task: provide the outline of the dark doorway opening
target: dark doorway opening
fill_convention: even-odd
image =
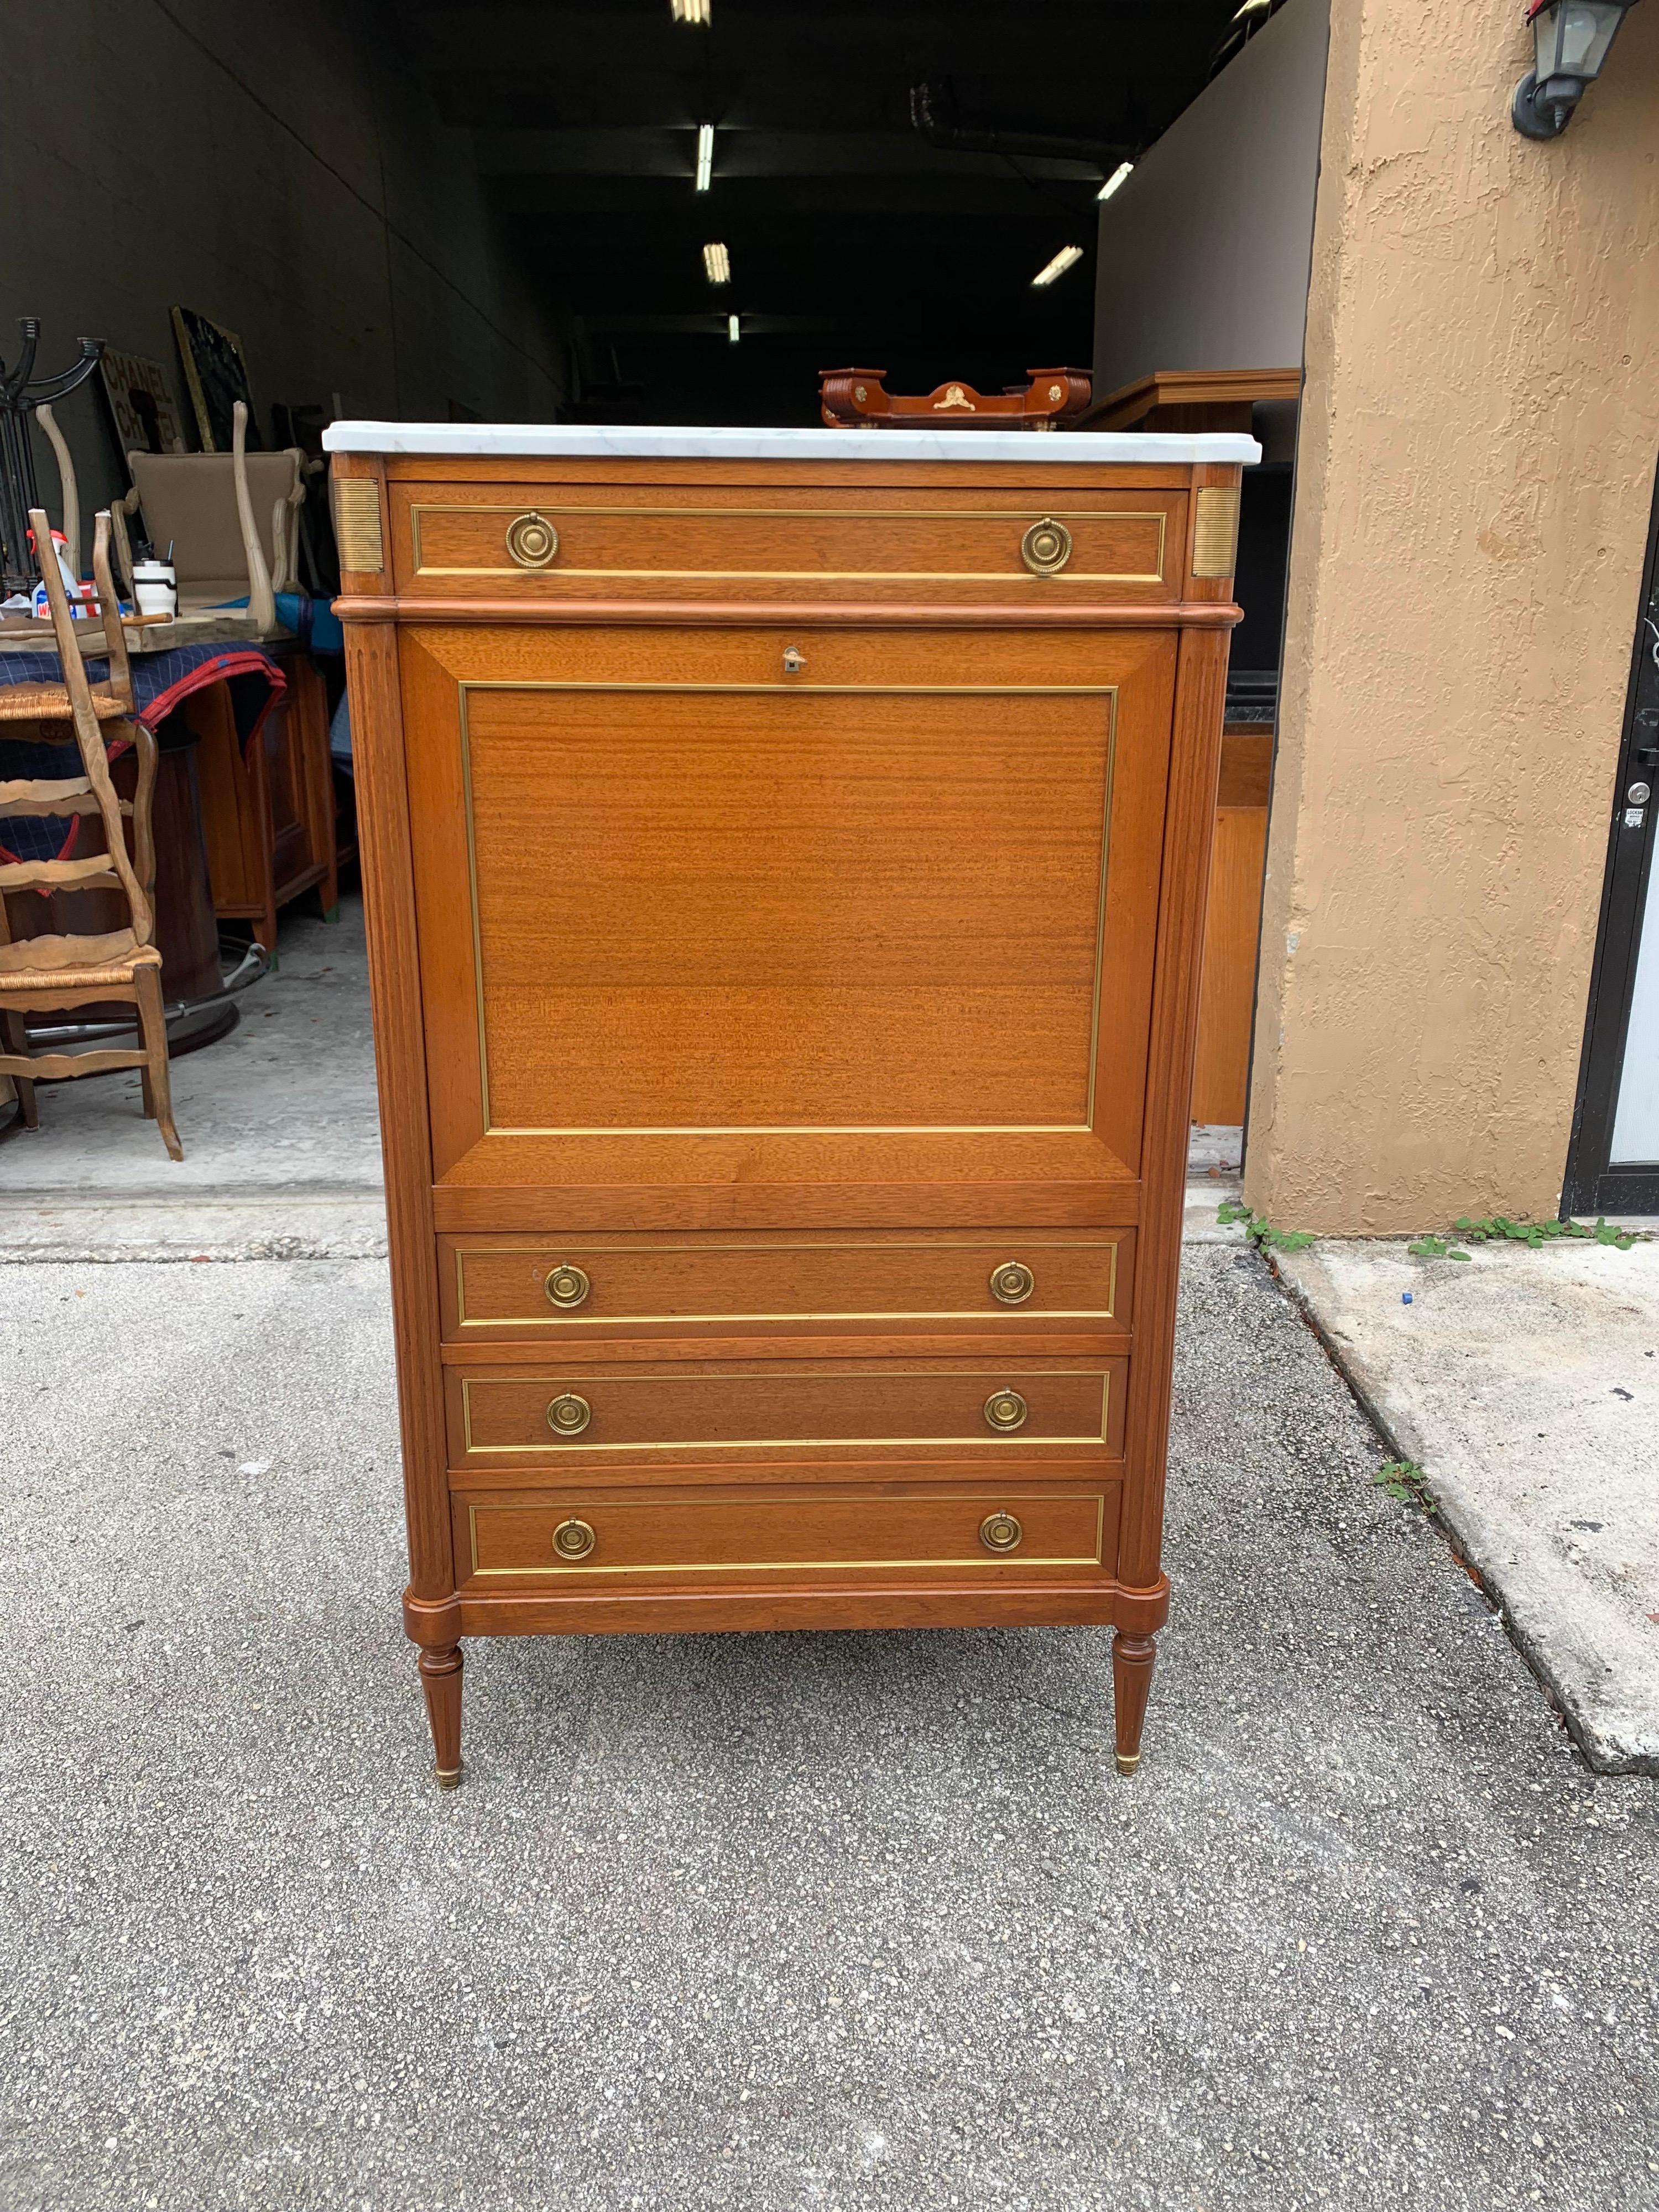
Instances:
[[[1583,1055],[1563,1197],[1563,1213],[1659,1213],[1659,908],[1650,914],[1659,771],[1659,488],[1656,484],[1633,647],[1626,714],[1615,783],[1596,955],[1592,975]]]

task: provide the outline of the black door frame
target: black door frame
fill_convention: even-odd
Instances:
[[[1659,795],[1632,807],[1627,795],[1631,784],[1640,781],[1659,794],[1659,489],[1656,483],[1644,569],[1613,804],[1597,940],[1561,1208],[1563,1218],[1572,1213],[1659,1215],[1659,1162],[1612,1166],[1610,1151],[1659,811]]]

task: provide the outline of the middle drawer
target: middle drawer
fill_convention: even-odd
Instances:
[[[1130,1313],[1132,1231],[1060,1231],[994,1233],[866,1232],[861,1235],[443,1238],[440,1272],[445,1338],[482,1340],[613,1332],[684,1334],[742,1323],[745,1332],[803,1322],[904,1326],[975,1319],[1118,1325]]]
[[[453,1466],[461,1468],[580,1458],[599,1466],[614,1457],[680,1455],[702,1461],[713,1455],[857,1452],[1006,1455],[1058,1448],[1071,1454],[1121,1451],[1125,1361],[1031,1358],[984,1362],[940,1360],[914,1365],[891,1361],[697,1364],[653,1369],[580,1363],[536,1368],[450,1369],[446,1375]]]

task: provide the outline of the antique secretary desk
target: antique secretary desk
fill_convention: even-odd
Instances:
[[[459,1777],[462,1641],[495,1633],[1112,1625],[1119,1765],[1134,1765],[1167,1589],[1159,1547],[1199,962],[1221,729],[1241,467],[1258,454],[1248,437],[499,428],[341,423],[331,430],[389,1209],[410,1570],[404,1620],[418,1651],[441,1781]]]

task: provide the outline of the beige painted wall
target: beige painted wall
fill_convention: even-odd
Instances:
[[[1517,9],[1494,0],[1338,0],[1334,10],[1308,328],[1281,724],[1269,854],[1246,1197],[1278,1224],[1335,1233],[1439,1226],[1465,1210],[1553,1214],[1564,1176],[1659,424],[1659,5],[1633,8],[1601,81],[1562,139],[1540,146],[1512,131],[1508,102],[1530,54]]]

